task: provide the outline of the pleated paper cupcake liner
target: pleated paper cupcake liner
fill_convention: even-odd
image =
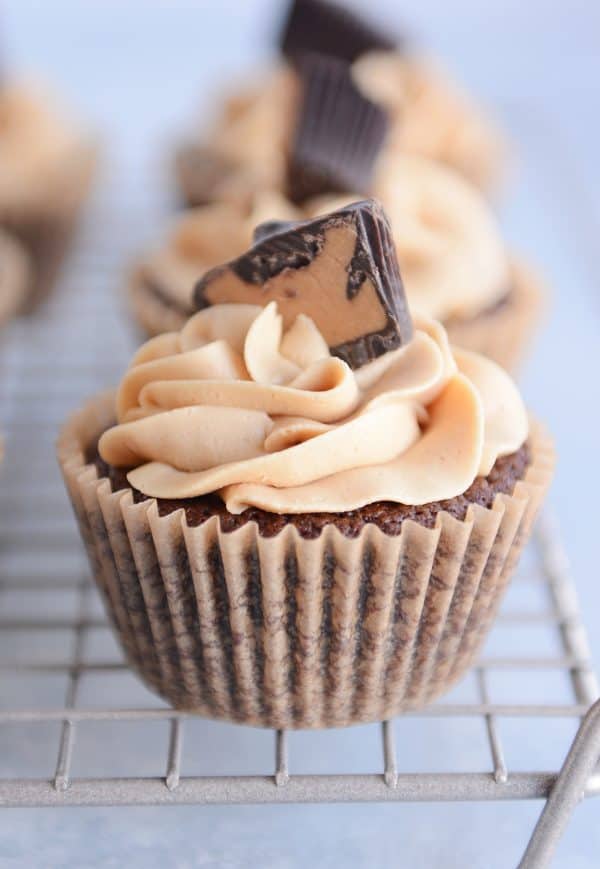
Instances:
[[[517,372],[529,349],[535,332],[538,327],[543,315],[545,291],[539,278],[527,265],[519,261],[512,261],[513,284],[510,298],[507,303],[492,311],[470,319],[453,319],[444,324],[451,343],[464,349],[480,353],[496,362],[513,374]]]
[[[66,424],[58,443],[58,455],[95,577],[128,660],[145,682],[172,705],[215,718],[277,728],[333,727],[384,719],[425,705],[445,691],[471,666],[488,631],[551,478],[555,458],[550,441],[535,423],[530,436],[533,461],[512,495],[498,494],[490,510],[473,504],[462,522],[442,511],[432,529],[408,519],[397,536],[389,536],[373,525],[367,525],[357,538],[349,539],[330,524],[317,539],[303,539],[292,524],[272,538],[262,537],[251,521],[234,532],[222,532],[217,516],[197,527],[188,526],[183,509],[161,517],[155,500],[134,503],[131,490],[112,492],[108,479],[98,479],[95,466],[86,464],[85,453],[113,421],[114,396],[108,393],[92,401]]]

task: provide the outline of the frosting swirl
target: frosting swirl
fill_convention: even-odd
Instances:
[[[331,356],[326,343],[311,319],[302,314],[285,330],[275,302],[263,308],[252,305],[216,305],[193,316],[179,333],[167,333],[149,341],[137,352],[117,392],[117,425],[101,435],[99,453],[111,465],[135,468],[127,474],[130,485],[153,497],[179,500],[217,491],[232,514],[253,506],[275,513],[331,512],[348,511],[383,499],[414,506],[463,494],[477,475],[487,475],[498,457],[516,451],[529,433],[526,412],[513,382],[497,365],[474,354],[450,350],[444,328],[431,320],[417,319],[413,341],[354,372],[344,361]]]
[[[368,97],[384,106],[390,116],[390,132],[386,148],[389,157],[404,152],[419,154],[444,163],[453,168],[479,187],[488,188],[493,186],[504,156],[504,148],[500,134],[491,123],[449,77],[429,59],[404,56],[395,52],[370,52],[357,60],[353,66],[353,75],[358,86]]]
[[[227,183],[223,195],[259,190],[266,186],[283,187],[287,170],[287,153],[294,130],[300,93],[299,81],[290,67],[281,65],[263,80],[235,94],[226,99],[210,139],[219,153],[240,169],[233,179],[231,189]]]

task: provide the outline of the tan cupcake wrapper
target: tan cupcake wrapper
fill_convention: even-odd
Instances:
[[[454,319],[444,324],[452,344],[460,348],[481,353],[499,364],[508,371],[515,373],[524,359],[543,314],[544,299],[547,294],[538,275],[527,265],[520,260],[513,260],[511,264],[512,278],[511,294],[506,304],[490,312],[468,319]]]
[[[54,283],[70,247],[80,214],[91,187],[97,163],[97,147],[92,143],[87,143],[80,148],[79,158],[70,165],[63,196],[55,202],[50,201],[38,209],[28,208],[21,210],[5,210],[0,202],[0,225],[13,234],[24,246],[32,259],[32,270],[29,289],[21,307],[24,313],[28,313],[43,299]]]
[[[58,456],[98,586],[129,662],[147,684],[173,705],[211,717],[270,727],[301,728],[340,726],[383,719],[428,703],[450,687],[472,663],[491,624],[550,481],[554,463],[552,444],[537,424],[531,424],[532,461],[524,479],[517,483],[512,495],[498,494],[490,510],[473,504],[462,522],[442,511],[432,529],[407,519],[398,536],[387,536],[375,525],[367,525],[356,539],[345,538],[332,524],[316,540],[304,540],[291,524],[273,538],[261,537],[254,522],[225,534],[216,516],[197,528],[188,526],[183,509],[160,518],[155,500],[134,504],[131,490],[112,493],[108,479],[98,479],[95,466],[86,465],[84,453],[114,420],[114,395],[100,395],[70,419],[59,436]]]

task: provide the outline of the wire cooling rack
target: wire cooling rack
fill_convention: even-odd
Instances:
[[[14,323],[0,340],[0,418],[7,453],[0,474],[0,806],[39,806],[376,801],[422,801],[543,799],[547,801],[523,858],[522,867],[546,866],[578,800],[600,792],[600,706],[594,704],[599,694],[575,594],[557,528],[544,516],[516,577],[482,658],[463,686],[447,698],[411,717],[464,727],[467,739],[472,722],[481,723],[488,752],[479,769],[408,769],[396,735],[399,722],[382,722],[379,726],[380,757],[372,772],[296,772],[292,733],[273,733],[272,757],[259,774],[198,774],[186,768],[186,734],[196,717],[172,711],[137,684],[113,642],[87,569],[52,451],[58,425],[84,397],[116,380],[130,353],[135,335],[111,291],[131,245],[131,219],[126,202],[99,203],[86,228],[62,283],[34,317]],[[159,723],[168,731],[161,747],[153,750],[151,774],[92,763],[93,774],[79,774],[83,755],[94,756],[124,739],[125,727],[141,727]],[[553,765],[523,769],[510,767],[511,741],[520,739],[517,725],[534,722],[537,734],[557,719],[572,727]],[[140,238],[144,235],[143,217],[155,228],[152,210],[138,209],[135,218]],[[229,739],[229,752],[235,753],[235,738]],[[503,737],[504,722],[512,723]]]

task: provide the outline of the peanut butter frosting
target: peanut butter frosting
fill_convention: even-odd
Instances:
[[[231,187],[226,183],[223,195],[233,196],[249,190],[259,190],[264,187],[283,188],[287,169],[287,157],[289,145],[295,126],[301,87],[296,76],[290,67],[282,65],[263,79],[226,99],[221,113],[214,128],[211,140],[221,155],[233,165],[238,167],[238,171],[232,179]]]
[[[477,475],[488,475],[498,457],[515,452],[528,437],[528,419],[516,386],[497,365],[475,354],[450,349],[444,327],[426,318],[416,317],[414,337],[408,344],[354,371],[342,360],[331,356],[327,344],[312,320],[301,313],[285,330],[275,301],[263,308],[255,305],[216,305],[193,315],[179,333],[167,333],[149,341],[137,352],[118,390],[116,406],[117,425],[103,433],[98,446],[102,458],[111,465],[130,468],[128,482],[147,496],[179,500],[217,491],[231,513],[240,513],[252,505],[273,513],[340,512],[383,500],[414,506],[451,498],[466,491]]]
[[[471,100],[428,58],[401,55],[395,52],[373,52],[360,57],[353,66],[353,73],[356,83],[366,96],[385,107],[390,117],[390,129],[386,150],[388,156],[408,151],[447,164],[480,188],[493,187],[504,159],[504,145],[500,133]]]
[[[0,211],[19,212],[57,204],[79,194],[78,190],[65,183],[65,173],[72,177],[79,163],[90,161],[92,149],[91,143],[73,123],[54,108],[53,101],[35,87],[7,82],[0,88]]]
[[[417,155],[402,154],[394,157],[388,156],[379,161],[374,182],[374,194],[383,204],[391,220],[397,252],[410,307],[432,318],[444,321],[452,317],[470,318],[493,306],[508,293],[510,286],[509,264],[500,233],[490,208],[480,193],[456,173]],[[175,228],[166,245],[146,257],[143,262],[170,296],[182,307],[191,311],[191,287],[205,270],[240,253],[250,246],[254,226],[266,219],[297,220],[326,213],[361,197],[352,194],[320,197],[307,202],[302,209],[295,206],[280,192],[267,189],[251,196],[249,206],[233,201],[191,209]]]

